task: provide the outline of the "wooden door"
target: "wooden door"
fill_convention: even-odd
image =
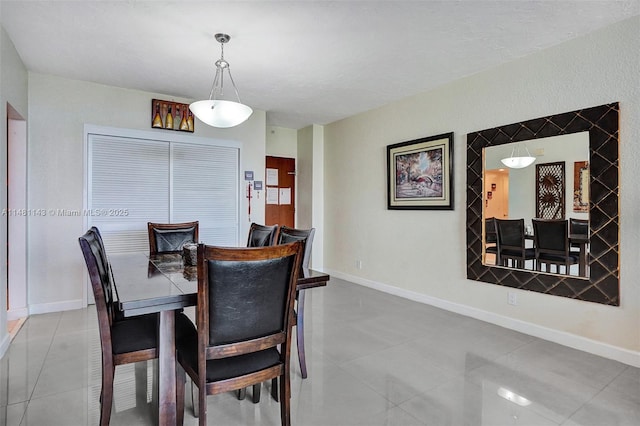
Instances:
[[[273,225],[277,224],[282,226],[295,227],[295,159],[290,158],[267,156],[266,160],[265,183],[265,204],[265,225]]]

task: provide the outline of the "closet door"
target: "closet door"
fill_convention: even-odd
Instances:
[[[172,143],[171,156],[172,161],[171,222],[185,222],[199,220],[199,237],[201,241],[212,245],[237,246],[239,207],[239,149],[210,145]]]
[[[148,251],[147,221],[168,223],[170,202],[169,189],[169,144],[164,142],[99,135],[89,135],[88,200],[88,209],[85,213],[88,217],[89,226],[98,226],[103,237],[109,253],[116,253],[138,251]]]
[[[173,142],[90,134],[88,140],[89,157],[87,191],[88,208],[86,212],[89,226],[97,226],[100,230],[109,253],[148,251],[147,222],[173,223],[199,220],[200,224],[200,241],[209,244],[232,246],[238,245],[239,213],[239,149],[235,147],[216,146],[214,141],[210,144]]]

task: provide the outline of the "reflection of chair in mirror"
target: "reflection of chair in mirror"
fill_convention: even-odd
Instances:
[[[177,378],[177,401],[178,425],[183,423],[184,409],[185,371],[191,378],[198,390],[198,402],[194,401],[194,411],[198,414],[200,426],[207,423],[207,409],[206,396],[241,389],[267,380],[280,378],[280,398],[281,424],[291,425],[290,412],[291,395],[290,380],[290,358],[296,287],[302,255],[302,243],[296,242],[291,244],[257,248],[225,248],[201,245],[198,249],[198,275],[197,328],[182,313],[176,319],[176,324],[190,324],[190,328],[177,334],[176,341],[178,365]]]
[[[249,229],[247,247],[261,247],[274,245],[277,241],[278,229],[279,231],[278,225],[268,226],[252,223]]]
[[[569,234],[573,234],[586,235],[588,238],[589,232],[589,222],[587,219],[583,219],[569,218]],[[575,243],[571,243],[570,246],[571,251],[576,252],[580,252],[580,245]]]
[[[509,260],[511,260],[511,267],[520,268],[524,269],[526,261],[535,259],[535,248],[526,248],[525,244],[524,219],[495,219],[497,235],[497,265],[505,266],[509,266]]]
[[[198,243],[198,235],[199,221],[190,222],[167,224],[148,222],[148,233],[149,239],[150,255],[162,253],[178,253],[182,251],[182,248],[185,243]]]
[[[579,254],[570,252],[568,233],[568,225],[567,220],[553,220],[533,219],[534,235],[536,258],[536,267],[538,271],[542,271],[542,264],[545,263],[545,272],[550,272],[550,265],[556,265],[556,273],[560,273],[560,266],[565,266],[565,273],[569,274],[570,265],[579,263]]]
[[[497,257],[497,235],[495,219],[496,218],[492,217],[485,220],[485,250],[486,254],[491,254]],[[497,264],[497,258],[493,263]]]

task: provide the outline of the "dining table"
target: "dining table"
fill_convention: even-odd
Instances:
[[[119,309],[126,318],[151,313],[159,313],[158,336],[158,424],[163,425],[175,425],[177,417],[176,406],[176,395],[175,312],[186,307],[195,306],[197,302],[197,266],[186,265],[183,256],[177,253],[150,255],[144,252],[109,255],[114,279],[114,295]],[[302,268],[297,283],[296,329],[303,378],[307,376],[304,355],[304,309],[305,291],[315,288],[326,286],[330,278],[329,274],[308,268]]]

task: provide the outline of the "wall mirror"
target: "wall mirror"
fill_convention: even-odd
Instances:
[[[473,280],[615,306],[619,306],[619,224],[618,131],[619,103],[614,103],[525,121],[467,134],[467,278]],[[538,139],[577,134],[583,132],[588,132],[588,216],[589,222],[588,277],[542,273],[527,269],[500,267],[485,262],[484,249],[484,213],[488,196],[486,186],[495,182],[484,182],[486,149],[516,143],[535,144]],[[574,173],[572,163],[568,173]],[[561,137],[555,143],[564,143]]]

